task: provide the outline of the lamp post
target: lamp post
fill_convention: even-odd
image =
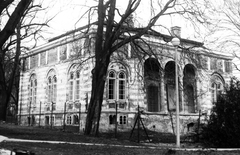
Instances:
[[[178,38],[174,37],[171,42],[172,44],[175,48],[175,78],[176,94],[176,147],[180,147],[180,138],[179,123],[179,94],[178,79],[178,54],[177,56],[178,45],[180,44],[180,40]]]

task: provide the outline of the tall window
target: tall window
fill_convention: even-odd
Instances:
[[[57,95],[57,79],[55,75],[53,78],[53,88],[52,93],[53,91],[53,97],[52,101],[55,103],[56,103]]]
[[[80,73],[78,70],[76,73],[76,80],[75,93],[75,99],[78,100],[80,99]]]
[[[211,84],[210,88],[211,98],[212,102],[216,102],[219,95],[221,95],[223,90],[223,80],[221,80],[221,78],[219,76],[215,75],[213,75],[211,80]]]
[[[111,71],[109,74],[109,78],[108,89],[108,99],[115,99],[115,91],[116,83],[115,85],[116,77],[115,72]]]
[[[48,76],[47,87],[47,97],[48,97],[47,101],[49,102],[56,103],[57,99],[57,78],[55,73],[52,69],[52,72],[51,70]]]
[[[70,72],[69,77],[69,84],[68,82],[69,88],[69,101],[78,101],[80,98],[80,71],[76,70],[78,71],[74,71]]]
[[[69,87],[69,100],[71,100],[72,102],[73,98],[73,90],[74,86],[73,88],[74,78],[74,74],[72,73],[70,73]]]
[[[125,83],[126,77],[124,72],[120,72],[119,75],[119,99],[125,99],[125,85],[126,81]]]
[[[215,83],[215,82],[211,84],[211,97],[213,102],[216,102],[218,97],[222,92],[223,87],[221,83]]]
[[[108,75],[108,99],[115,99],[124,100],[126,97],[126,74],[122,71],[121,71],[117,73],[114,71],[110,71]],[[118,75],[118,76],[115,75],[119,74]]]
[[[37,93],[37,81],[36,76],[34,73],[30,78],[29,94],[29,100],[34,107],[36,105]]]

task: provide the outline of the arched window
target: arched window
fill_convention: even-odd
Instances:
[[[75,93],[75,100],[79,100],[80,98],[80,73],[78,70],[76,73],[76,80]]]
[[[57,79],[55,75],[53,78],[53,97],[52,101],[55,103],[56,103],[57,95]]]
[[[126,99],[126,75],[124,71],[119,71],[118,73],[114,71],[110,71],[108,75],[108,99],[113,100],[118,100],[116,99],[122,100]]]
[[[74,82],[74,73],[70,73],[69,87],[69,100],[72,101],[73,99],[73,93],[74,91],[73,90],[74,86],[73,88]]]
[[[211,85],[211,89],[210,87],[211,91],[211,96],[212,102],[216,102],[219,95],[222,93],[223,87],[222,83],[217,83],[213,82]]]
[[[53,102],[51,103],[56,104],[57,98],[57,79],[56,75],[54,71],[50,71],[49,76],[48,74],[47,87],[47,101],[49,102]]]
[[[30,82],[29,91],[29,101],[34,107],[36,105],[37,93],[37,82],[36,75],[34,74],[30,77],[30,81],[28,82]]]
[[[116,94],[115,96],[116,92],[116,73],[114,71],[110,71],[109,73],[108,86],[108,99],[116,99]]]
[[[52,79],[50,76],[48,79],[48,102],[51,102],[52,100]]]
[[[69,93],[69,101],[78,101],[80,98],[80,71],[76,70],[78,71],[74,70],[75,67],[73,67],[72,72],[70,72],[68,80],[68,83],[69,87],[68,85],[69,91],[68,91]]]
[[[118,96],[119,94],[119,99],[125,99],[125,90],[126,80],[126,76],[124,72],[120,72],[119,75],[119,79],[118,77],[119,83],[119,93]]]
[[[217,75],[213,75],[211,79],[211,87],[210,85],[211,98],[212,102],[216,102],[219,95],[221,95],[224,88],[223,85],[224,87],[224,82],[222,78],[221,77]]]

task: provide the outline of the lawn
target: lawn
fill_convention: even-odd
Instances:
[[[4,142],[0,143],[0,148],[5,149],[11,150],[16,149],[28,150],[32,152],[36,155],[70,155],[93,155],[91,154],[100,155],[141,155],[150,155],[161,154],[166,155],[170,154],[183,155],[193,155],[205,154],[212,155],[219,155],[228,154],[232,155],[239,154],[240,151],[236,152],[229,152],[223,151],[219,152],[213,151],[176,151],[169,148],[174,147],[175,136],[171,134],[166,134],[149,131],[147,132],[151,140],[149,143],[145,132],[141,131],[139,137],[140,143],[137,143],[138,140],[137,131],[135,131],[130,140],[129,138],[131,132],[118,132],[116,139],[115,136],[115,132],[101,133],[99,137],[85,136],[80,133],[64,132],[59,129],[50,129],[45,128],[20,126],[8,124],[0,124],[0,135],[2,135],[11,138],[38,140],[60,141],[71,142],[85,143],[96,144],[103,144],[103,146],[95,145],[66,144],[58,144],[40,143],[18,142]],[[197,144],[191,143],[185,143],[184,146],[187,147],[195,147],[199,145]]]

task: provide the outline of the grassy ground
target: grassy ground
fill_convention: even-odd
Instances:
[[[204,151],[206,152],[198,151],[175,151],[168,148],[174,146],[175,136],[171,134],[165,134],[147,131],[148,135],[150,136],[151,142],[149,143],[145,133],[142,130],[140,133],[140,143],[137,143],[138,140],[137,131],[134,132],[130,140],[129,141],[130,132],[119,132],[116,139],[114,132],[105,133],[101,133],[99,137],[84,136],[83,134],[67,132],[64,132],[58,129],[50,129],[35,127],[31,127],[19,126],[7,124],[0,124],[0,135],[2,135],[11,138],[38,140],[62,141],[71,142],[94,143],[99,144],[104,144],[104,146],[91,145],[63,144],[36,143],[18,142],[4,142],[0,143],[0,148],[9,149],[9,150],[18,149],[28,150],[32,152],[36,155],[70,155],[93,155],[91,154],[100,155],[138,155],[155,155],[159,154],[168,155],[172,154],[181,155],[201,155],[199,154],[218,155],[228,154],[232,155],[239,154],[240,152],[226,152]],[[184,143],[185,147],[197,147],[199,144],[194,144]],[[147,146],[155,146],[151,148],[139,148]],[[127,146],[135,146],[132,148]],[[111,146],[113,145],[119,145],[117,146]]]

